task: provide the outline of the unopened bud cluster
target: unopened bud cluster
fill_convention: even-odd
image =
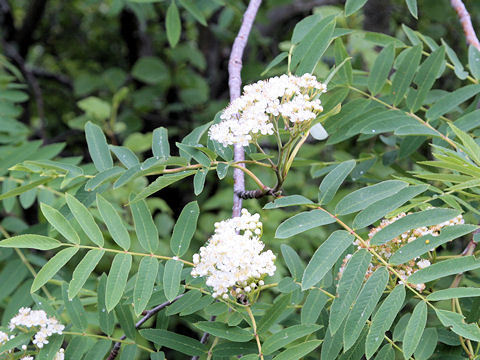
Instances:
[[[13,332],[18,329],[23,332],[28,331],[26,332],[34,331],[32,343],[39,350],[49,343],[48,338],[54,334],[62,334],[65,326],[59,322],[56,318],[47,316],[46,312],[42,310],[33,310],[30,308],[21,307],[17,315],[10,320],[9,325],[10,334],[0,331],[0,345],[1,345],[15,338],[15,334]],[[64,360],[64,350],[60,349],[55,355],[54,360]],[[29,354],[20,358],[20,360],[34,360],[33,356]],[[29,347],[26,345],[22,345],[22,350],[26,351]]]
[[[267,79],[245,86],[243,95],[235,100],[226,108],[221,116],[222,121],[212,126],[209,131],[209,137],[221,143],[225,146],[236,144],[246,146],[260,135],[272,135],[275,129],[273,120],[283,119],[285,128],[306,125],[316,118],[323,109],[318,96],[326,91],[326,86],[316,80],[315,75],[305,74],[300,77],[292,75],[284,75]]]
[[[251,214],[243,208],[241,216],[215,223],[215,233],[210,237],[206,246],[200,248],[199,254],[193,256],[194,267],[191,273],[193,277],[205,276],[207,285],[213,289],[212,296],[227,299],[229,293],[236,298],[246,295],[253,290],[264,283],[262,279],[267,275],[272,276],[276,269],[274,262],[276,258],[271,250],[263,251],[265,245],[260,239],[262,232],[262,224],[259,220],[259,214]]]
[[[406,244],[426,235],[438,236],[443,228],[447,226],[451,226],[460,224],[464,224],[464,219],[461,215],[436,225],[430,226],[425,226],[407,231],[385,244],[379,245],[371,245],[370,240],[377,232],[408,214],[401,213],[391,219],[383,219],[378,227],[373,228],[369,233],[369,238],[366,242],[366,246],[357,240],[354,243],[359,249],[367,247],[374,249],[386,262],[399,249]],[[407,278],[418,270],[425,268],[431,265],[429,260],[418,257],[403,264],[395,265],[396,271],[400,276],[398,283],[403,284],[407,284]],[[342,274],[348,261],[352,255],[347,255],[344,260],[339,272],[339,278]],[[366,276],[367,279],[380,265],[376,265],[370,264]],[[409,284],[421,292],[425,289],[425,284]]]

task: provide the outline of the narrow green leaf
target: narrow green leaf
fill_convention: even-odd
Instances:
[[[86,313],[78,297],[75,297],[71,299],[68,298],[67,284],[63,282],[62,287],[62,295],[64,303],[65,308],[69,317],[74,327],[75,327],[82,331],[86,330],[88,326],[88,322],[87,318]]]
[[[450,299],[454,298],[475,297],[480,296],[480,288],[464,287],[460,287],[458,288],[450,288],[436,291],[427,296],[427,300],[432,301],[437,301]]]
[[[128,360],[135,359],[136,357],[137,352],[138,348],[136,344],[129,344],[124,346],[122,352],[121,352],[119,360]]]
[[[136,335],[136,331],[133,314],[132,313],[130,304],[123,304],[119,303],[115,308],[115,313],[122,329],[127,337],[135,341]]]
[[[366,0],[347,0],[345,4],[345,15],[348,16],[352,15],[354,13],[364,6],[364,4],[368,1]]]
[[[98,209],[102,217],[113,240],[121,247],[126,251],[130,248],[130,239],[129,234],[120,216],[115,209],[111,203],[109,202],[99,194],[97,194],[96,199]]]
[[[40,350],[38,354],[35,358],[37,360],[53,360],[60,349],[62,345],[64,339],[64,335],[54,334],[52,336],[48,338],[48,344],[47,344],[42,348]]]
[[[154,253],[158,247],[159,241],[158,229],[155,225],[151,214],[145,201],[146,200],[142,200],[134,203],[130,203],[130,206],[134,222],[135,229],[140,245],[147,251]]]
[[[375,61],[368,77],[368,88],[371,94],[374,95],[381,91],[387,79],[393,64],[395,53],[394,44],[392,43],[387,46],[380,52]]]
[[[328,360],[337,359],[337,355],[338,355],[343,345],[343,330],[345,327],[345,321],[339,330],[335,334],[331,334],[330,330],[327,329],[322,346],[321,351],[321,360]]]
[[[175,47],[178,42],[180,38],[181,32],[181,21],[178,9],[175,3],[175,0],[172,0],[170,5],[167,10],[165,22],[167,38],[171,47]]]
[[[382,229],[375,234],[369,242],[373,245],[381,245],[410,230],[426,226],[436,225],[454,218],[461,212],[453,209],[435,208],[433,209],[428,209],[424,211],[413,213],[399,219],[393,223]]]
[[[320,329],[322,326],[314,324],[310,324],[306,325],[294,325],[279,331],[269,337],[263,342],[262,347],[262,353],[265,355],[269,355],[278,350],[284,347],[294,341],[308,335],[312,334],[316,331]]]
[[[372,257],[366,249],[360,249],[349,259],[340,279],[337,290],[337,295],[333,301],[330,312],[329,324],[329,328],[332,335],[339,329],[347,316],[351,306],[357,297],[365,278],[366,273]]]
[[[407,279],[409,283],[417,284],[424,283],[441,278],[447,276],[456,274],[480,268],[480,260],[476,260],[474,256],[465,256],[463,257],[450,259],[438,262],[423,269],[418,270],[410,276]]]
[[[469,46],[468,55],[468,59],[470,71],[472,74],[477,80],[480,79],[480,52],[475,46],[471,45]]]
[[[171,305],[169,305],[165,313],[166,316],[169,316],[177,314],[188,308],[196,303],[198,303],[202,297],[201,293],[197,291],[192,290],[183,294],[183,296]]]
[[[100,339],[95,341],[95,343],[86,354],[85,353],[84,359],[95,360],[103,360],[108,352],[110,351],[111,347],[112,344],[110,340],[104,339]]]
[[[434,249],[443,244],[472,232],[479,227],[475,225],[462,224],[460,225],[456,225],[444,227],[439,235],[435,236],[428,234],[404,245],[392,255],[389,261],[392,265],[398,265],[420,256],[433,249]]]
[[[69,284],[68,293],[68,298],[72,299],[76,296],[83,286],[87,280],[89,276],[94,270],[97,265],[105,253],[104,249],[102,250],[93,249],[87,252],[87,253],[77,266],[73,272],[72,279]]]
[[[194,184],[194,194],[197,196],[202,193],[202,192],[204,188],[206,178],[208,171],[207,169],[201,169],[196,172],[193,182]]]
[[[281,353],[273,358],[272,360],[297,360],[308,354],[317,348],[322,342],[321,340],[310,340],[305,342],[291,347],[285,350]]]
[[[316,285],[334,265],[340,256],[352,243],[354,239],[354,236],[345,231],[340,230],[332,233],[328,238],[315,252],[305,270],[302,281],[302,291]]]
[[[370,276],[360,292],[355,303],[346,320],[346,323],[343,335],[344,343],[344,352],[354,345],[364,326],[366,321],[370,316],[378,302],[387,284],[389,276],[388,272],[385,267],[380,267]]]
[[[276,229],[275,237],[281,239],[287,238],[298,234],[316,227],[328,224],[335,222],[335,219],[330,216],[329,214],[322,210],[311,210],[313,211],[303,212],[298,214],[288,219],[278,226],[277,231]]]
[[[403,337],[403,355],[406,360],[408,360],[412,354],[413,354],[420,342],[423,331],[424,331],[427,319],[427,306],[424,301],[420,301],[415,307],[406,327],[404,336]]]
[[[97,289],[97,310],[98,308],[97,314],[99,321],[100,328],[105,335],[111,336],[113,332],[115,323],[115,317],[113,312],[108,312],[106,308],[106,302],[105,304],[106,296],[106,291],[107,277],[105,273],[104,273],[99,277],[99,281]]]
[[[94,221],[93,217],[85,206],[77,199],[73,196],[67,193],[66,196],[66,201],[69,208],[75,218],[80,225],[82,229],[92,242],[99,246],[99,247],[103,247],[104,243],[104,239],[102,234],[98,226]]]
[[[73,256],[77,253],[79,249],[75,247],[70,247],[60,251],[45,264],[40,270],[36,276],[33,282],[31,289],[32,293],[36,291],[41,287],[57,273]]]
[[[312,204],[314,203],[310,200],[300,195],[289,195],[291,196],[286,196],[277,198],[272,202],[266,204],[263,208],[264,209],[272,209],[291,206],[296,206],[301,205]]]
[[[129,169],[130,168],[134,166],[139,164],[139,162],[138,158],[134,153],[133,151],[128,148],[123,146],[119,146],[109,145],[109,149],[115,154],[118,159],[123,165]]]
[[[297,253],[289,246],[285,244],[281,244],[281,249],[282,255],[289,270],[293,277],[296,281],[300,281],[304,272],[305,267],[302,261]]]
[[[465,338],[478,342],[480,341],[480,329],[476,323],[471,323],[469,324],[465,322],[465,318],[460,314],[453,312],[439,309],[435,309],[436,314],[438,318],[445,327],[450,328],[454,332],[459,335]]]
[[[428,189],[428,185],[417,185],[415,186],[410,186],[402,189],[397,193],[384,199],[378,201],[370,205],[360,212],[355,218],[353,222],[353,226],[356,230],[367,226],[380,219],[390,212],[398,208],[402,205],[416,196],[424,192]]]
[[[348,84],[351,84],[353,80],[353,72],[351,62],[347,60],[348,59],[349,55],[344,46],[343,41],[339,38],[335,39],[334,49],[335,63],[337,68],[346,60],[343,66],[339,69],[338,74],[339,78]]]
[[[349,194],[339,201],[335,210],[336,214],[343,215],[359,211],[378,201],[397,193],[408,185],[406,182],[395,180],[387,180],[355,191]]]
[[[434,352],[438,342],[438,334],[436,328],[426,328],[423,333],[420,342],[421,346],[418,346],[414,353],[415,360],[425,360],[430,359]]]
[[[207,168],[210,167],[211,163],[211,159],[202,151],[195,146],[176,142],[176,146],[180,149],[181,155],[181,156],[187,158],[190,162],[190,158],[192,158],[197,162]]]
[[[49,237],[33,234],[28,234],[24,235],[20,235],[16,236],[0,241],[0,248],[24,248],[42,250],[50,250],[58,247],[62,245],[62,243],[55,239]]]
[[[445,47],[441,46],[432,53],[422,64],[418,70],[414,80],[418,87],[414,98],[411,102],[407,101],[410,112],[417,112],[423,104],[429,92],[433,85],[444,62],[445,52]]]
[[[413,17],[416,19],[418,18],[417,0],[406,0],[406,3],[409,10]]]
[[[371,357],[383,342],[385,333],[389,330],[394,321],[396,316],[401,309],[402,308],[406,293],[404,285],[397,285],[394,289],[383,302],[374,316],[365,342],[365,352],[367,359]]]
[[[259,75],[263,76],[266,74],[273,68],[279,64],[288,57],[288,52],[282,52],[274,58],[266,67],[265,70]]]
[[[185,254],[189,247],[192,238],[195,232],[198,218],[199,214],[199,210],[198,203],[194,201],[187,204],[183,209],[174,227],[173,232],[170,243],[171,251],[177,256],[181,256]]]
[[[200,356],[207,353],[208,347],[198,341],[186,336],[177,334],[176,333],[161,329],[145,329],[139,331],[142,336],[146,339],[153,342],[158,346],[164,346],[190,356]]]
[[[168,140],[168,130],[163,127],[159,127],[153,131],[152,142],[152,151],[154,156],[163,159],[170,157],[170,146]],[[171,7],[174,3],[173,0]]]
[[[133,300],[134,309],[137,316],[139,316],[146,307],[151,297],[153,290],[158,271],[159,264],[157,259],[152,257],[143,257],[140,263],[135,285],[134,289]]]
[[[139,193],[129,204],[135,203],[146,198],[151,195],[158,191],[184,178],[195,174],[196,171],[186,171],[175,174],[169,174],[160,176],[152,183]]]
[[[418,44],[413,47],[405,49],[398,57],[397,59],[402,59],[397,62],[397,69],[394,77],[392,83],[392,93],[394,96],[393,102],[395,106],[399,104],[403,99],[409,87],[418,68],[421,59],[422,53],[422,45]]]
[[[466,152],[475,163],[480,166],[480,145],[478,145],[476,141],[468,134],[464,132],[452,124],[449,124],[452,129],[457,137],[462,141],[462,143],[465,147]]]
[[[180,4],[203,26],[207,26],[207,23],[205,18],[203,14],[199,9],[196,4],[193,0],[179,0]]]
[[[132,263],[132,255],[124,253],[119,253],[114,257],[107,280],[106,287],[106,308],[108,312],[115,308],[122,296],[125,288]]]
[[[328,23],[321,31],[319,31],[316,35],[310,47],[306,53],[304,53],[302,58],[296,70],[296,74],[300,76],[306,73],[312,73],[323,54],[330,44],[333,39],[332,38],[333,31],[335,27],[335,21]]]
[[[41,185],[42,185],[51,180],[53,179],[49,177],[44,177],[27,184],[13,188],[13,189],[3,193],[0,196],[0,200],[4,200],[12,197],[20,195],[32,189],[36,188]]]
[[[395,352],[391,345],[389,344],[385,344],[380,350],[377,354],[374,360],[395,360]]]
[[[315,288],[308,291],[308,295],[303,306],[301,310],[301,324],[315,324],[317,321],[323,308],[327,302],[330,298],[324,293],[320,290]]]
[[[166,262],[163,276],[163,280],[164,292],[167,299],[171,302],[178,294],[180,289],[181,273],[183,267],[183,263],[179,261],[171,259]]]
[[[275,323],[286,309],[290,302],[291,294],[287,294],[282,296],[272,305],[270,307],[265,313],[262,317],[257,323],[257,334],[263,334],[269,330]]]
[[[81,360],[84,354],[88,349],[87,347],[87,343],[88,339],[85,337],[80,336],[76,337],[72,337],[65,351],[65,359],[74,360]]]
[[[236,326],[231,327],[226,324],[219,322],[203,321],[192,324],[197,328],[212,335],[235,342],[247,342],[253,338],[253,334],[246,330]]]
[[[125,169],[121,167],[116,166],[98,173],[95,177],[89,179],[85,185],[85,190],[90,191],[94,190],[101,185],[102,185],[108,181],[119,176],[120,174],[125,173]]]
[[[453,49],[442,39],[441,40],[441,44],[445,46],[447,55],[451,62],[454,66],[454,70],[455,74],[459,79],[464,80],[469,76],[468,72],[464,70],[464,67],[462,63]]]
[[[85,126],[85,133],[89,152],[92,159],[94,163],[96,169],[100,172],[108,169],[113,167],[113,162],[111,154],[104,134],[100,127],[96,125],[91,122],[87,122]]]
[[[433,120],[451,111],[461,104],[475,95],[480,92],[480,84],[475,84],[473,85],[468,85],[460,88],[440,98],[426,113],[426,117]]]
[[[356,160],[349,160],[341,163],[326,175],[322,181],[319,188],[319,194],[318,196],[319,204],[327,204],[331,201],[338,190],[340,186],[356,165]]]

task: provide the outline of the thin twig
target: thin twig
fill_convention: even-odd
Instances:
[[[242,59],[249,35],[258,10],[261,4],[262,0],[251,0],[244,14],[242,24],[233,44],[229,60],[228,68],[229,76],[229,81],[230,101],[232,101],[239,97],[241,92],[241,79]],[[245,191],[244,173],[239,169],[234,169],[234,194],[233,217],[236,217],[240,216],[242,205],[242,199],[235,194]],[[241,145],[236,144],[234,147],[234,161],[244,161],[244,151]]]
[[[161,304],[157,306],[146,312],[146,314],[135,324],[135,328],[137,329],[142,325],[149,319],[154,315],[166,307],[172,304],[184,296],[184,294],[180,294],[182,295],[179,295],[171,301],[168,301]],[[113,360],[117,357],[122,343],[121,341],[122,341],[126,339],[126,335],[124,335],[119,339],[122,340],[115,343],[113,347],[107,360]]]
[[[480,50],[480,43],[476,35],[474,28],[473,28],[470,15],[462,1],[463,0],[451,0],[451,6],[454,8],[458,15],[460,22],[462,25],[466,38],[467,43],[471,45]]]

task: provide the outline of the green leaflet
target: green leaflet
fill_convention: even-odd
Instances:
[[[415,360],[425,360],[429,359],[434,352],[437,345],[438,337],[437,328],[426,328],[423,333],[421,337],[420,342],[421,346],[418,346],[414,353]]]
[[[152,183],[143,190],[131,200],[129,204],[132,204],[144,199],[158,191],[186,177],[193,175],[197,171],[185,171],[175,174],[169,174],[160,176]]]
[[[423,104],[426,98],[428,93],[433,85],[444,62],[445,51],[445,47],[441,46],[430,55],[422,64],[418,70],[414,80],[418,87],[414,97],[407,97],[407,105],[412,113],[418,111]]]
[[[305,266],[297,253],[289,246],[285,244],[281,244],[281,249],[282,255],[289,270],[293,277],[296,281],[300,281],[305,269]]]
[[[130,203],[130,206],[134,222],[136,234],[140,244],[145,250],[151,252],[149,253],[154,253],[158,247],[159,242],[158,235],[158,230],[153,221],[152,216],[146,204],[145,199],[134,203]],[[132,195],[131,199],[134,197]]]
[[[179,3],[195,18],[198,22],[204,26],[207,26],[207,23],[205,17],[196,4],[193,0],[179,0]]]
[[[165,21],[166,30],[167,38],[171,47],[175,47],[178,42],[180,38],[182,28],[181,27],[181,21],[178,9],[175,3],[175,0],[172,0],[170,5],[167,10]]]
[[[178,294],[180,289],[181,273],[183,267],[183,263],[179,261],[171,259],[167,261],[165,267],[163,276],[163,280],[164,292],[167,299],[171,302]]]
[[[418,15],[417,2],[417,0],[406,0],[406,3],[409,10],[413,17],[417,19]]]
[[[76,296],[83,286],[105,253],[105,250],[96,249],[92,249],[86,254],[77,266],[73,272],[72,279],[69,284],[68,291],[68,299],[72,299]]]
[[[105,223],[110,234],[115,242],[126,251],[130,248],[130,238],[122,219],[111,203],[110,203],[99,194],[97,194],[97,206],[100,213]]]
[[[444,227],[439,236],[434,236],[429,234],[421,237],[403,246],[393,254],[389,260],[390,263],[394,265],[398,265],[420,256],[429,251],[449,241],[453,240],[470,233],[479,227],[475,225],[462,224],[464,225],[456,225]]]
[[[190,242],[195,232],[198,218],[199,214],[199,210],[198,203],[194,201],[187,204],[183,209],[174,227],[172,236],[170,242],[170,247],[173,253],[177,256],[181,256],[185,254],[189,248]]]
[[[316,331],[319,330],[322,326],[314,324],[308,324],[306,325],[295,325],[284,329],[272,335],[265,340],[262,345],[262,350],[263,354],[268,355],[284,347],[294,341],[305,336],[312,334]]]
[[[456,107],[480,92],[480,84],[475,84],[473,85],[468,85],[460,88],[444,96],[437,101],[433,106],[429,108],[426,114],[427,119],[433,120],[451,111]]]
[[[78,252],[79,248],[74,247],[70,247],[60,251],[45,264],[40,270],[36,276],[32,285],[31,290],[32,293],[36,291],[41,287],[57,273],[74,255]]]
[[[435,309],[435,313],[441,322],[445,327],[449,327],[452,331],[461,336],[468,339],[479,342],[480,340],[480,329],[476,323],[471,323],[469,324],[465,323],[464,317],[460,314],[445,310]]]
[[[421,227],[435,225],[454,218],[461,212],[453,209],[435,208],[433,209],[429,209],[411,214],[401,218],[377,232],[369,242],[373,245],[382,245],[407,231]]]
[[[197,328],[212,335],[229,340],[235,342],[246,342],[252,339],[253,335],[251,332],[236,326],[230,327],[226,324],[219,322],[201,321],[192,324]]]
[[[159,265],[157,259],[153,257],[143,257],[140,263],[135,284],[133,298],[133,302],[135,313],[138,317],[145,309],[152,294],[155,281],[157,277],[158,269]]]
[[[460,287],[456,288],[450,288],[436,291],[427,296],[427,300],[432,301],[437,301],[450,299],[455,298],[472,297],[476,297],[480,296],[480,288],[466,287]]]
[[[410,276],[407,279],[409,283],[417,284],[424,283],[441,278],[447,276],[472,270],[480,268],[480,261],[473,256],[465,256],[463,257],[450,259],[438,262],[423,269],[418,270]]]
[[[387,79],[393,64],[395,53],[394,45],[395,44],[391,43],[382,50],[377,57],[375,61],[368,77],[368,88],[371,94],[374,95],[381,91]]]
[[[355,218],[353,222],[353,226],[356,230],[367,226],[380,219],[390,212],[393,211],[416,196],[424,192],[428,189],[428,185],[416,185],[414,186],[410,186],[400,190],[395,194],[384,199],[378,201],[370,205],[359,213]]]
[[[96,125],[91,122],[87,122],[85,126],[85,133],[89,152],[92,159],[96,168],[99,172],[106,170],[113,167],[113,162],[109,148],[104,134],[100,127]]]
[[[328,224],[335,222],[335,219],[329,215],[329,214],[322,210],[314,210],[300,213],[288,219],[278,226],[277,231],[276,229],[275,237],[281,239],[287,238],[298,234],[316,227]]]
[[[32,234],[28,234],[24,235],[20,235],[16,236],[0,241],[0,248],[24,248],[42,250],[48,250],[56,248],[62,245],[62,243],[52,238],[40,235]]]
[[[301,205],[312,204],[314,203],[310,200],[300,195],[289,195],[291,196],[286,196],[278,198],[277,198],[272,202],[266,204],[263,208],[264,209],[273,209],[291,206],[296,206]]]
[[[138,158],[134,153],[133,151],[128,148],[123,146],[119,146],[109,145],[109,149],[113,152],[121,163],[128,169],[134,166],[139,164],[139,162]]]
[[[329,297],[319,289],[310,289],[308,293],[307,297],[301,311],[301,324],[315,324],[317,321],[323,308],[329,299]]]
[[[376,355],[375,360],[395,360],[395,352],[391,345],[389,344],[385,344]]]
[[[202,192],[204,188],[206,178],[208,171],[208,169],[199,169],[194,176],[194,181],[193,179],[194,187],[194,194],[197,196],[202,193]]]
[[[367,359],[371,357],[382,343],[384,338],[385,332],[389,330],[396,316],[401,309],[402,308],[406,293],[404,285],[397,285],[394,289],[383,302],[374,316],[366,339],[365,348],[365,352]]]
[[[177,334],[166,330],[160,329],[145,329],[139,331],[142,336],[146,339],[153,342],[159,346],[164,346],[190,356],[199,356],[207,353],[208,347],[198,341],[186,336]]]
[[[302,280],[302,291],[316,285],[334,265],[340,256],[352,243],[354,239],[354,236],[345,231],[340,230],[332,233],[324,243],[316,250],[304,272]]]
[[[66,201],[68,206],[74,217],[80,225],[82,229],[92,242],[99,246],[99,247],[103,247],[104,243],[104,239],[102,234],[98,226],[94,221],[93,217],[85,206],[77,199],[73,196],[67,193],[66,196]]]
[[[67,284],[63,282],[62,287],[62,295],[64,303],[65,308],[69,317],[74,327],[75,327],[82,331],[86,330],[88,326],[88,322],[87,318],[86,313],[78,297],[74,297],[71,299],[68,297]]]
[[[360,249],[349,259],[338,285],[337,291],[337,295],[333,301],[330,311],[329,324],[329,329],[332,334],[335,334],[345,320],[352,305],[357,297],[365,278],[366,273],[369,264],[371,260],[371,256],[366,249]]]
[[[273,358],[272,360],[297,360],[308,354],[318,347],[322,342],[321,340],[310,340],[305,342],[291,347],[285,350],[281,353]]]
[[[418,346],[427,321],[427,306],[424,301],[420,301],[415,307],[411,316],[407,324],[403,338],[403,355],[406,360],[408,360]]]
[[[361,210],[376,202],[392,195],[398,192],[402,189],[409,185],[405,182],[397,180],[388,180],[355,191],[347,195],[339,201],[335,209],[335,213],[339,215],[344,215]]]
[[[132,257],[130,254],[120,253],[114,257],[107,279],[106,288],[106,299],[105,299],[107,311],[110,312],[117,305],[120,300],[122,296],[127,282],[128,276],[132,263]]]
[[[364,4],[368,1],[366,0],[347,0],[345,4],[345,15],[348,16],[352,15],[354,13],[364,6]]]
[[[344,352],[354,345],[364,326],[366,321],[372,313],[382,294],[387,284],[389,275],[385,267],[380,267],[370,276],[358,295],[355,303],[346,320],[345,328],[343,333],[344,345]]]
[[[282,296],[272,305],[270,307],[265,313],[262,317],[257,323],[257,333],[262,334],[268,331],[270,327],[271,327],[287,308],[290,302],[291,294],[287,294]]]
[[[45,177],[31,182],[25,185],[23,185],[18,187],[14,187],[10,190],[5,192],[0,195],[0,200],[4,200],[15,196],[20,195],[39,186],[44,184],[49,181],[53,179],[49,177]]]
[[[115,318],[113,312],[108,312],[106,309],[106,305],[105,301],[106,297],[106,289],[107,277],[104,272],[99,278],[97,290],[97,304],[98,310],[97,312],[99,321],[100,329],[107,335],[111,336],[113,332],[115,323]]]
[[[397,59],[402,59],[397,62],[397,70],[394,77],[392,81],[392,87],[391,91],[394,96],[393,104],[396,106],[402,101],[409,87],[418,68],[421,59],[422,53],[422,48],[421,43],[413,47],[405,49],[398,57]]]
[[[119,176],[121,174],[125,173],[125,169],[121,167],[115,166],[113,167],[98,173],[95,177],[89,179],[85,185],[85,189],[88,191],[91,191],[102,185],[108,181]]]
[[[480,79],[480,52],[475,46],[471,45],[470,44],[468,51],[468,59],[470,71],[472,74],[477,80]]]
[[[135,340],[136,335],[136,331],[133,314],[132,315],[131,306],[127,304],[123,304],[119,303],[115,308],[115,313],[122,329],[127,337],[133,340]]]
[[[349,161],[342,162],[326,175],[319,187],[319,194],[318,196],[319,204],[327,204],[331,201],[338,190],[340,186],[356,165],[356,160],[347,160]]]

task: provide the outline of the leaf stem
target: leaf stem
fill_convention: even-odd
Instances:
[[[250,307],[251,306],[247,306],[246,309],[252,323],[252,326],[258,349],[259,358],[262,360],[264,360],[264,358],[262,352],[261,344],[260,339],[257,333],[257,327],[255,319]]]

